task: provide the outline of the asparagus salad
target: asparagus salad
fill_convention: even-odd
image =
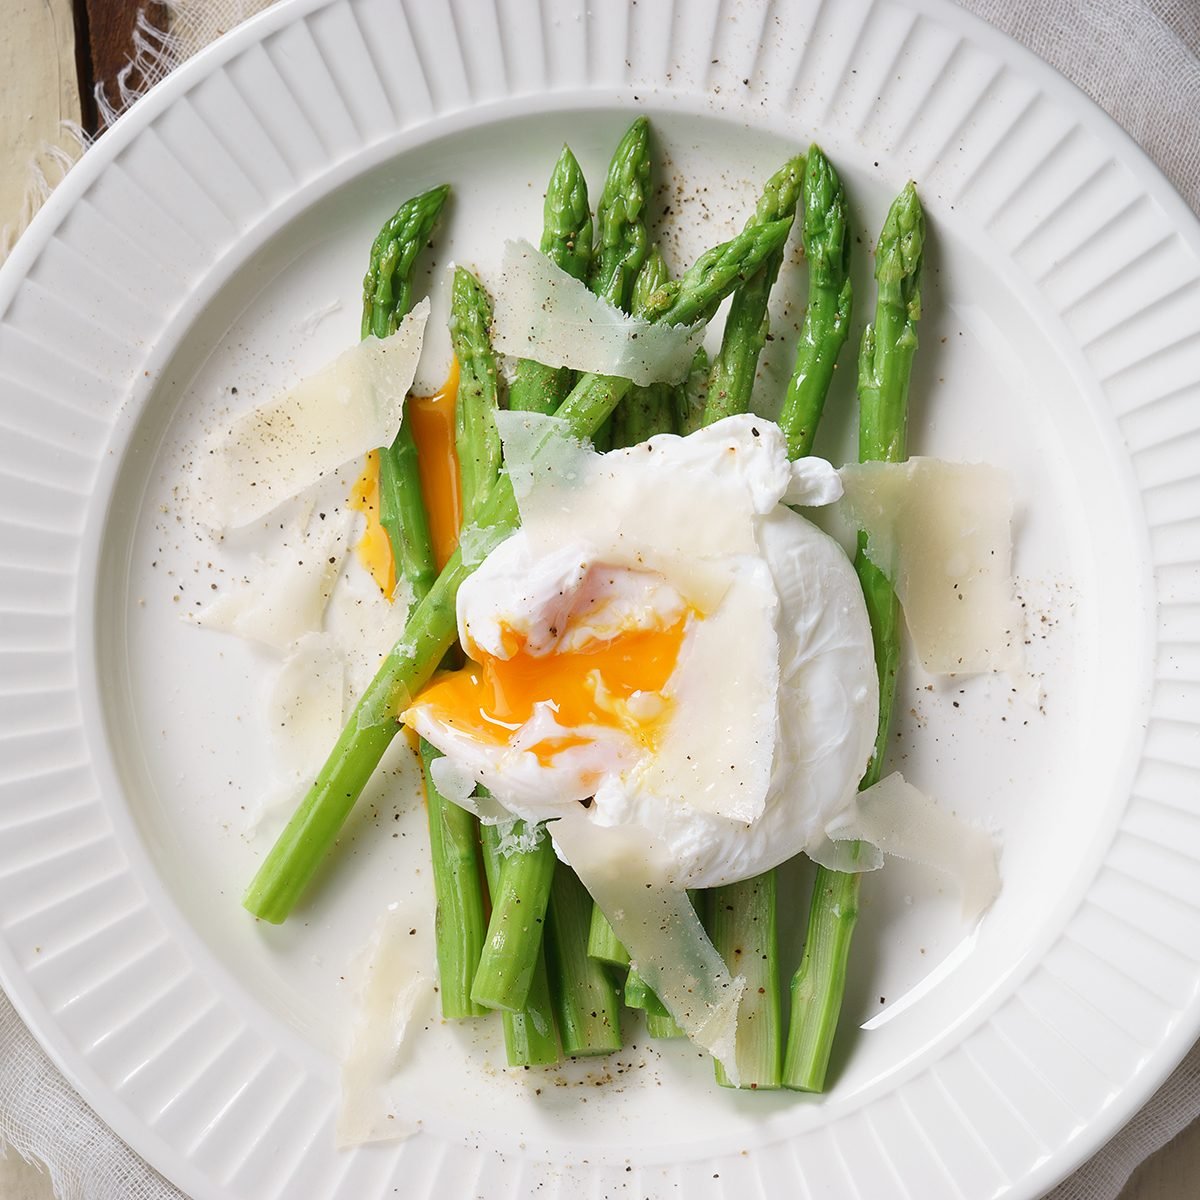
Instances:
[[[713,1057],[717,1083],[739,1089],[823,1090],[838,1022],[863,873],[899,853],[956,878],[968,923],[983,913],[999,886],[993,842],[884,769],[903,625],[927,669],[949,673],[1017,669],[1006,479],[992,468],[907,458],[908,388],[921,310],[924,213],[912,182],[895,198],[874,247],[875,296],[852,297],[847,193],[833,165],[815,144],[767,178],[742,230],[675,276],[650,234],[652,129],[639,117],[620,140],[594,206],[574,154],[565,147],[549,175],[540,243],[508,242],[497,274],[452,267],[449,380],[435,397],[409,397],[430,307],[414,293],[418,258],[439,247],[438,226],[452,184],[405,200],[369,248],[360,341],[321,373],[234,421],[205,458],[200,489],[213,527],[244,525],[351,461],[363,472],[350,500],[367,527],[352,534],[374,580],[386,651],[315,778],[247,887],[244,906],[262,922],[283,923],[310,887],[381,760],[407,737],[422,766],[436,896],[437,991],[444,1019],[500,1018],[509,1065],[526,1068],[619,1051],[634,1008],[654,1039],[686,1038]],[[786,395],[755,394],[771,290],[801,246],[809,291]],[[810,455],[838,362],[857,374],[859,461],[840,468]],[[782,958],[778,930],[799,920],[780,908],[776,867],[801,853],[818,863],[800,961]],[[399,968],[374,974],[377,1003],[402,1010],[413,980]],[[830,505],[858,535],[852,554],[808,518]],[[870,313],[855,364],[846,347],[855,305]]]

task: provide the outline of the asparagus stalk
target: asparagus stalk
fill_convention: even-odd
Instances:
[[[782,1055],[782,1020],[777,925],[777,871],[771,870],[758,876],[714,889],[707,894],[707,926],[713,942],[732,974],[745,976],[746,986],[738,1015],[735,1051],[740,1080],[739,1087],[751,1089],[778,1089],[781,1081]],[[734,1087],[721,1063],[714,1062],[715,1074],[719,1086]]]
[[[517,1012],[501,1011],[508,1066],[550,1065],[559,1062],[560,1053],[550,993],[543,941],[539,938],[529,987],[523,1009]],[[495,825],[480,825],[484,864],[489,890],[493,897],[500,895],[506,884],[507,867],[517,856],[511,854],[507,860],[500,853],[500,833]],[[553,870],[553,850],[550,857]]]
[[[648,247],[648,232],[644,217],[644,210],[649,187],[650,166],[649,151],[649,125],[646,117],[638,117],[618,143],[611,160],[597,210],[597,231],[588,278],[589,289],[616,307],[628,311],[636,278],[645,260]],[[607,421],[594,435],[593,442],[598,450],[608,450],[613,444],[612,421]]]
[[[475,524],[499,473],[501,458],[501,445],[495,414],[498,406],[496,360],[490,344],[491,303],[481,285],[468,270],[460,266],[455,269],[451,297],[450,333],[453,349],[459,364],[459,381],[456,406],[456,449],[459,466],[464,526]]]
[[[544,202],[544,222],[540,245],[540,251],[576,279],[585,280],[591,261],[593,230],[584,175],[571,150],[565,145],[550,178]],[[509,406],[511,410],[553,413],[569,390],[573,373],[568,368],[556,368],[524,359],[518,362],[514,379],[509,391]]]
[[[587,951],[590,958],[620,968],[628,966],[630,959],[627,951],[615,933],[599,906],[593,904],[590,920],[587,944]]]
[[[847,203],[844,188],[833,166],[816,144],[809,148],[803,195],[803,243],[809,267],[809,292],[793,374],[782,406],[780,424],[787,438],[790,457],[795,458],[809,454],[840,351],[848,336],[852,310],[852,288],[849,276],[850,241],[848,234]]]
[[[859,359],[859,460],[903,461],[907,455],[907,419],[909,380],[917,342],[916,323],[920,315],[920,279],[924,234],[924,214],[911,181],[891,206],[876,249],[877,302],[874,322],[864,332]],[[860,876],[817,868],[804,955],[792,982],[792,1011],[784,1070],[784,1086],[797,1090],[822,1091],[846,982],[846,965],[857,915]],[[887,577],[868,559],[861,536],[855,562],[872,628],[880,691],[879,722],[874,752],[860,787],[870,787],[881,775],[894,697],[900,640],[900,607]]]
[[[481,885],[481,860],[476,818],[440,794],[428,770],[438,751],[422,739],[420,746],[428,808],[434,883],[437,900],[435,932],[442,1014],[447,1019],[483,1016],[488,1010],[472,998],[472,985],[484,940],[485,924]]]
[[[649,237],[644,215],[650,178],[649,121],[642,116],[637,118],[622,137],[612,157],[596,213],[597,230],[588,280],[591,290],[617,308],[629,310],[635,280],[649,252]]]
[[[450,191],[444,184],[406,201],[381,229],[372,246],[368,270],[363,282],[362,339],[372,335],[382,338],[393,334],[411,307],[413,271],[418,253],[426,244]],[[391,446],[379,449],[380,499],[380,520],[390,540],[398,579],[406,580],[417,598],[429,590],[436,575],[436,565],[417,470],[417,453],[409,422],[403,421]]]
[[[769,330],[768,301],[783,260],[782,246],[764,262],[757,272],[735,291],[728,314],[720,350],[710,369],[704,421],[708,424],[727,416],[748,411],[759,358]],[[800,197],[805,170],[805,157],[797,156],[788,161],[769,179],[750,219],[751,224],[781,219],[793,222]]]
[[[476,817],[444,798],[431,780],[430,765],[441,754],[424,740],[421,745],[430,832],[436,907],[435,944],[439,967],[443,1016],[450,1018],[482,1015],[487,1009],[486,996],[474,996],[474,982],[484,942],[484,906],[480,856],[479,822]],[[465,520],[475,519],[499,472],[500,444],[496,423],[496,367],[487,332],[491,313],[489,299],[471,274],[459,266],[452,281],[450,325],[451,343],[460,368],[456,408],[456,447]]]
[[[673,394],[675,409],[675,423],[677,432],[683,435],[690,434],[703,426],[707,397],[709,369],[709,359],[704,347],[700,346],[695,353],[687,379]]]
[[[402,637],[388,654],[358,704],[312,786],[258,870],[242,902],[251,914],[275,924],[285,920],[339,834],[343,823],[399,727],[396,718],[456,641],[455,600],[458,588],[473,569],[456,550],[426,596],[415,606]],[[681,324],[709,318],[729,292],[787,238],[788,222],[775,222],[749,229],[705,253],[679,281],[663,285],[652,297],[653,319]],[[574,437],[589,438],[631,388],[630,382],[616,377],[587,374],[580,378],[557,411]],[[520,520],[511,486],[503,474],[482,505],[476,524],[498,542],[514,530]]]
[[[663,1016],[651,1011],[646,1011],[646,1026],[649,1037],[662,1040],[680,1038],[686,1036],[685,1032],[670,1015]]]
[[[450,191],[449,185],[441,185],[406,201],[385,224],[373,242],[368,269],[363,282],[363,305],[360,337],[374,336],[384,338],[395,332],[412,304],[412,279],[417,256],[427,243]]]
[[[492,912],[472,991],[472,1000],[489,1008],[518,1012],[525,1009],[536,966],[540,959],[543,926],[556,859],[549,837],[543,835],[535,848],[509,855],[498,886],[491,888]]]
[[[559,862],[555,869],[546,930],[546,949],[552,996],[564,1053],[571,1057],[607,1054],[620,1049],[619,1005],[614,985],[606,967],[590,958],[587,952],[587,937],[591,898],[569,867]]]
[[[480,1016],[485,1010],[471,999],[471,988],[483,936],[483,897],[479,879],[479,850],[475,818],[444,799],[429,777],[428,765],[439,753],[428,743],[421,744],[436,902],[435,943],[441,986],[441,1005],[444,1018]],[[374,242],[364,288],[362,335],[384,337],[395,331],[412,302],[412,273],[418,253],[427,241],[450,190],[443,185],[407,201],[385,225]],[[417,450],[408,421],[403,423],[391,446],[380,448],[380,520],[389,538],[398,577],[408,581],[417,600],[428,592],[436,577],[436,566],[418,472]]]
[[[655,435],[674,431],[674,416],[671,386],[662,382],[644,386],[635,386],[613,415],[612,444],[618,447],[636,445]],[[643,316],[650,298],[669,278],[665,262],[658,248],[653,247],[636,278],[632,292],[631,309],[634,315]]]

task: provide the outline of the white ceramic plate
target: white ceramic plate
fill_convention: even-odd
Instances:
[[[724,1195],[1034,1197],[1101,1145],[1181,1057],[1200,1025],[1200,720],[1200,232],[1193,217],[1127,137],[1052,71],[949,4],[926,0],[820,3],[403,3],[399,0],[295,0],[246,25],[168,80],[96,147],[56,193],[0,275],[0,977],[27,1022],[101,1117],[194,1198]],[[561,142],[570,139],[596,188],[608,149],[636,108],[653,116],[675,265],[739,223],[755,182],[815,136],[847,177],[862,235],[859,296],[870,296],[868,249],[890,197],[911,175],[928,205],[931,234],[911,449],[1008,466],[1021,502],[1017,562],[1040,704],[996,679],[937,684],[905,668],[895,764],[944,803],[1002,832],[1004,894],[975,933],[936,883],[898,864],[867,880],[842,1038],[828,1096],[737,1095],[711,1087],[709,1067],[684,1045],[651,1045],[637,1029],[616,1059],[542,1075],[504,1072],[494,1032],[434,1026],[414,1043],[410,1097],[425,1130],[410,1141],[338,1155],[333,1148],[337,1040],[349,1007],[341,977],[385,904],[427,904],[420,814],[406,776],[355,824],[314,894],[283,930],[256,927],[237,902],[266,842],[247,833],[244,812],[265,785],[261,693],[266,656],[179,620],[236,561],[197,536],[178,493],[199,436],[219,418],[324,361],[356,338],[358,285],[371,235],[400,199],[445,178],[457,191],[436,255],[494,267],[504,236],[537,236],[542,186]],[[787,366],[803,272],[790,272],[760,390],[769,395]],[[848,370],[821,436],[833,458],[851,447]],[[803,871],[791,881],[802,922]]]

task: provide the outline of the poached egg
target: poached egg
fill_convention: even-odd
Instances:
[[[841,546],[787,505],[828,503],[840,495],[839,477],[822,459],[788,463],[783,435],[776,425],[750,415],[729,418],[686,437],[668,435],[603,455],[574,440],[556,418],[500,413],[507,466],[521,513],[522,527],[489,554],[457,594],[457,621],[468,664],[434,678],[401,718],[445,754],[434,780],[451,799],[477,810],[486,821],[545,821],[563,858],[565,844],[605,827],[652,849],[638,867],[648,883],[675,889],[715,886],[757,874],[824,840],[826,827],[850,805],[874,745],[878,694],[870,627],[857,578]],[[628,846],[630,839],[597,836],[594,845]]]

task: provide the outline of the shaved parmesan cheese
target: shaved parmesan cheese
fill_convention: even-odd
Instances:
[[[347,665],[347,715],[374,677],[384,657],[403,635],[410,606],[410,595],[404,582],[399,583],[391,603],[381,592],[372,578],[352,563],[334,593],[326,615],[327,627],[343,654]]]
[[[279,551],[269,557],[256,557],[245,577],[191,618],[196,624],[209,629],[223,631],[284,651],[303,635],[320,629],[347,551],[352,543],[357,515],[344,509],[316,525],[291,533]]]
[[[297,641],[276,677],[267,706],[273,761],[284,766],[292,781],[307,784],[316,773],[341,731],[345,691],[345,666],[341,651],[329,634],[309,633]]]
[[[902,463],[871,462],[844,466],[840,472],[851,517],[867,535],[869,559],[892,580],[920,661],[928,671],[949,674],[1015,670],[1021,666],[1023,633],[1020,607],[1014,599],[1011,574],[1013,505],[1006,473],[988,465],[951,463],[929,458],[914,458]]]
[[[335,1138],[338,1149],[379,1141],[405,1138],[418,1131],[420,1122],[400,1110],[394,1085],[403,1056],[405,1037],[414,1020],[424,1019],[434,993],[434,977],[409,932],[413,922],[394,909],[381,916],[365,954],[353,968],[357,1011],[342,1064],[340,1104],[336,1122]]]
[[[253,836],[267,829],[273,833],[306,792],[342,728],[346,673],[343,654],[333,639],[325,633],[307,633],[292,646],[272,684],[264,709],[275,779],[246,810],[246,832]]]
[[[683,326],[658,325],[627,315],[600,298],[525,241],[509,241],[505,244],[502,285],[497,289],[492,337],[496,350],[547,365],[626,378],[643,385],[657,382],[680,383],[686,378],[695,352],[703,339],[703,325]]]
[[[732,977],[703,927],[685,891],[659,884],[665,872],[647,831],[630,826],[598,826],[571,815],[548,826],[555,843],[614,928],[636,968],[690,1039],[722,1064],[735,1087],[738,1081],[735,1040],[738,1010],[746,982],[743,976]]]
[[[340,355],[334,362],[277,397],[237,418],[210,449],[201,466],[200,489],[209,521],[216,527],[239,527],[257,519],[339,467],[374,448],[391,443],[400,427],[405,399],[417,367],[429,305],[425,299],[406,316],[395,334],[385,339],[368,338]]]
[[[953,878],[960,889],[964,918],[974,921],[989,907],[999,890],[1000,883],[996,863],[996,849],[991,837],[984,831],[968,825],[940,808],[935,802],[905,781],[900,773],[894,773],[857,795],[854,805],[826,828],[833,842],[862,841],[888,854],[927,866]]]

